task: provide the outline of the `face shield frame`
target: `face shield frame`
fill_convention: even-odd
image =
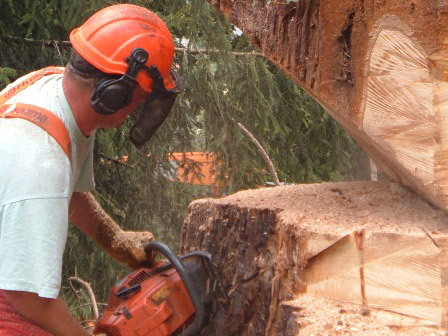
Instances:
[[[144,68],[151,77],[153,82],[152,91],[148,96],[143,106],[132,113],[131,118],[136,121],[131,128],[129,134],[130,141],[138,148],[142,148],[167,118],[173,107],[178,94],[182,92],[183,88],[179,75],[174,67],[171,68],[170,74],[176,86],[173,89],[167,90],[164,84],[163,78],[158,70],[155,66]]]

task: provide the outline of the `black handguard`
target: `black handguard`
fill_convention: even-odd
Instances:
[[[131,127],[129,136],[131,141],[137,148],[141,148],[152,136],[165,120],[168,116],[174,105],[177,96],[182,90],[180,78],[174,68],[171,69],[171,74],[176,82],[176,87],[170,90],[166,90],[163,83],[163,80],[157,68],[154,67],[147,69],[153,80],[153,92],[149,95],[145,102],[143,109],[139,111],[139,115],[132,116],[137,119],[136,123]]]

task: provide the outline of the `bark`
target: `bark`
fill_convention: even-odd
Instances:
[[[353,0],[348,1],[326,0],[302,0],[295,2],[279,1],[209,0],[215,7],[226,15],[230,21],[240,28],[263,54],[312,95],[370,156],[381,171],[400,183],[411,187],[439,207],[446,209],[448,201],[448,132],[446,119],[448,114],[447,78],[448,6],[445,1]]]

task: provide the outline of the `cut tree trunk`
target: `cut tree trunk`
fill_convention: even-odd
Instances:
[[[419,196],[405,190],[394,182],[376,182],[330,183],[311,185],[297,185],[245,191],[220,199],[197,200],[191,204],[183,227],[182,242],[183,253],[204,248],[212,254],[230,298],[228,303],[219,305],[203,335],[316,335],[316,330],[324,327],[323,334],[334,335],[343,329],[349,332],[353,327],[364,335],[377,335],[386,330],[386,335],[444,335],[441,328],[448,327],[448,216],[444,211],[433,208]]]
[[[226,15],[232,23],[239,27],[260,51],[317,100],[340,125],[349,133],[374,161],[381,171],[400,183],[411,187],[439,207],[446,209],[448,205],[448,7],[447,1],[355,0],[346,1],[334,0],[303,0],[291,2],[287,0],[207,0]]]

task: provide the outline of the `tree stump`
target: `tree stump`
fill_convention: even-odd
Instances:
[[[430,331],[437,335],[444,335],[440,328],[448,327],[448,282],[448,214],[432,206],[420,197],[392,182],[372,182],[333,183],[298,185],[243,191],[221,199],[206,199],[193,202],[189,208],[182,235],[182,249],[184,253],[194,250],[204,249],[212,253],[231,301],[219,306],[203,335],[316,335],[315,331],[322,327],[328,335],[334,335],[339,330],[353,328],[366,331],[361,335],[376,335],[385,330],[389,331],[388,335],[428,335]]]
[[[330,0],[303,0],[297,1],[271,0],[208,0],[212,5],[225,14],[230,21],[242,30],[251,41],[261,52],[318,101],[339,124],[347,131],[375,162],[381,171],[400,183],[409,186],[443,209],[448,208],[448,87],[448,6],[445,1],[357,0],[346,1]]]

